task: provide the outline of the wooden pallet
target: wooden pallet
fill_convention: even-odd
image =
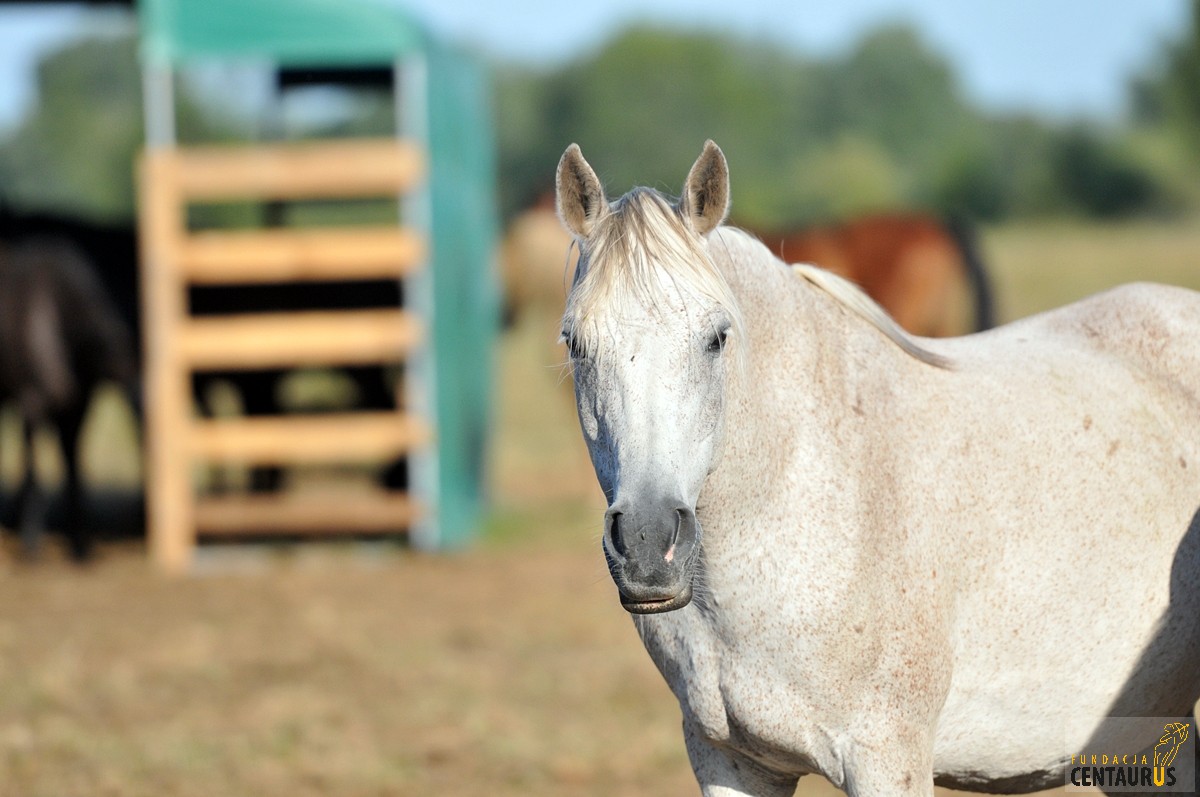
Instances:
[[[403,411],[231,419],[194,419],[189,384],[194,371],[386,363],[404,360],[427,343],[425,321],[402,308],[191,317],[185,299],[188,286],[405,278],[424,267],[428,249],[422,234],[401,226],[190,232],[185,224],[188,205],[203,201],[396,197],[418,190],[424,179],[424,154],[409,142],[387,139],[244,147],[167,148],[147,150],[139,164],[145,354],[148,532],[153,561],[170,573],[187,570],[199,535],[228,537],[243,533],[381,533],[405,528],[428,510],[410,495],[386,493],[361,498],[351,506],[322,497],[271,496],[197,500],[191,476],[195,463],[234,462],[256,465],[371,460],[408,454],[433,444],[433,430],[423,419]]]

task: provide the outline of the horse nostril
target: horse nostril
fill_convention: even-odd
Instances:
[[[684,509],[676,509],[676,527],[671,535],[671,545],[667,545],[668,549],[672,549],[679,540],[679,529],[682,529],[685,522],[688,521],[688,510]]]
[[[626,556],[627,554],[621,532],[620,520],[622,513],[611,511],[606,514],[607,531],[612,545],[615,551],[622,556]]]
[[[691,510],[684,508],[676,508],[675,514],[676,521],[664,558],[669,563],[674,560],[677,550],[677,546],[682,542],[685,548],[694,541],[695,537],[694,515]]]

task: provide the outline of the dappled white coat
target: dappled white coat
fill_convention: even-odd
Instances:
[[[706,387],[670,367],[691,357],[675,346],[709,318],[705,297],[666,265],[658,305],[582,308],[568,304],[567,327],[589,313],[605,316],[592,376],[578,384],[581,421],[611,501],[625,479],[651,479],[656,450],[676,453],[656,471],[665,482],[699,485],[694,508],[703,539],[690,576],[696,597],[682,609],[634,617],[646,647],[681,703],[689,753],[705,795],[790,795],[800,773],[819,772],[853,795],[932,795],[934,772],[945,785],[1016,791],[1061,784],[1064,761],[1088,748],[1088,725],[1110,715],[1189,715],[1200,685],[1200,296],[1180,289],[1145,285],[1127,287],[986,333],[919,344],[950,360],[944,368],[914,357],[834,294],[780,262],[749,235],[692,218],[705,250],[736,300],[741,326],[728,342],[720,372],[721,414],[709,458],[691,463],[686,442],[666,438],[693,425],[664,416]],[[694,199],[697,162],[684,193],[683,216]],[[588,224],[575,217],[575,230],[588,254]],[[642,412],[639,422],[622,425],[621,412]],[[635,438],[650,423],[654,440]]]

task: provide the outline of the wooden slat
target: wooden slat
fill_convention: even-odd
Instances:
[[[253,465],[380,460],[398,456],[430,442],[431,434],[426,424],[414,416],[395,412],[362,412],[351,414],[334,414],[311,416],[244,417],[233,419],[207,419],[194,421],[189,435],[191,455],[205,460],[237,462]]]
[[[186,433],[191,399],[187,379],[178,355],[175,334],[184,311],[184,293],[180,288],[175,255],[184,227],[184,211],[173,188],[177,181],[176,162],[162,151],[148,151],[139,163],[139,229],[141,253],[141,296],[145,336],[143,377],[146,415],[147,536],[152,557],[163,571],[179,574],[188,568],[194,545],[193,493],[190,483],[190,464],[179,455],[177,441]]]
[[[178,188],[186,201],[236,199],[305,199],[362,196],[385,196],[406,193],[417,187],[424,175],[424,159],[421,148],[410,142],[392,139],[361,139],[352,141],[329,141],[250,146],[212,146],[184,148],[168,153],[176,159]]]
[[[362,495],[340,496],[324,496],[320,494],[297,496],[241,496],[203,499],[197,503],[196,521],[199,534],[211,537],[230,537],[246,534],[292,534],[315,535],[356,534],[386,534],[404,530],[421,516],[421,508],[406,494],[377,492]]]
[[[182,357],[194,369],[228,369],[385,363],[400,359],[423,339],[422,325],[410,314],[396,309],[329,311],[194,317],[182,323],[179,332],[179,344]]]
[[[196,284],[243,284],[273,282],[370,279],[397,279],[414,271],[425,259],[426,249],[423,237],[411,230],[391,225],[337,229],[273,229],[248,232],[202,232],[184,238],[180,254],[182,272],[187,280]]]

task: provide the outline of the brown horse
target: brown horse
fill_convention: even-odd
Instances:
[[[945,220],[922,213],[894,213],[865,216],[832,225],[812,227],[783,233],[751,230],[781,259],[789,263],[810,263],[830,270],[857,284],[909,332],[924,336],[940,337],[987,329],[995,324],[991,289],[971,227],[961,220]],[[973,316],[968,320],[963,299],[969,296]]]

